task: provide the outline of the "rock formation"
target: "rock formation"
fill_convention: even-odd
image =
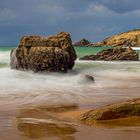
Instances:
[[[80,58],[80,60],[103,60],[107,61],[116,60],[128,60],[137,61],[139,60],[139,56],[137,52],[133,50],[131,49],[133,48],[127,47],[129,48],[125,48],[118,46],[119,47],[115,47],[111,49],[104,50],[100,52],[99,52],[95,55],[90,55]]]
[[[115,35],[111,37],[107,38],[104,40],[93,45],[98,46],[124,46],[129,47],[127,46],[132,47],[140,47],[140,29],[136,29],[138,30],[134,30],[130,31]]]
[[[73,44],[73,46],[78,47],[89,47],[87,46],[91,45],[91,41],[90,43],[87,39],[83,38],[83,39]]]
[[[18,48],[12,50],[11,53],[11,60],[10,65],[12,69],[25,70],[31,70],[35,72],[42,71],[50,71],[54,72],[58,71],[62,71],[66,72],[68,69],[72,69],[73,65],[74,67],[74,62],[76,59],[77,58],[76,53],[72,45],[72,42],[70,36],[67,32],[61,32],[57,34],[57,35],[45,37],[38,36],[32,35],[34,36],[25,36],[21,38]]]
[[[110,105],[103,107],[102,107],[98,109],[92,110],[88,112],[81,116],[80,120],[86,122],[91,122],[97,120],[108,120],[122,118],[133,116],[140,116],[140,99],[134,99],[136,100],[132,100],[124,102],[111,105]]]

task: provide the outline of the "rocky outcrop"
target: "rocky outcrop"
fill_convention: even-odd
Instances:
[[[136,100],[132,100],[121,103],[110,105],[103,107],[102,107],[98,109],[92,110],[88,112],[81,116],[80,120],[84,122],[91,122],[97,120],[108,120],[122,118],[133,116],[140,116],[140,99],[134,99]]]
[[[76,59],[77,58],[76,53],[72,45],[72,43],[70,35],[66,32],[61,32],[57,34],[57,35],[45,37],[37,36],[25,36],[21,38],[19,46],[15,49],[11,51],[11,60],[10,65],[12,69],[25,70],[31,70],[35,72],[42,71],[53,71],[51,72],[60,71],[66,71],[74,66],[74,62]]]
[[[137,52],[133,50],[131,49],[133,48],[127,47],[129,48],[125,48],[118,46],[119,47],[115,47],[111,49],[104,50],[100,52],[95,55],[90,55],[80,58],[80,60],[103,60],[107,61],[116,60],[128,60],[137,61],[139,60],[139,56]]]
[[[111,37],[107,38],[104,40],[93,45],[98,46],[124,46],[129,47],[127,46],[132,47],[140,47],[140,29],[136,29],[138,30],[134,30],[130,31],[115,35]]]
[[[90,43],[87,39],[83,38],[83,39],[73,44],[74,47],[89,47],[87,46],[91,45],[91,41]]]

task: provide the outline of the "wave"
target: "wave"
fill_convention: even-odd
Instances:
[[[0,68],[3,67],[8,67],[10,62],[10,50],[4,51],[0,50]]]
[[[10,51],[0,51],[0,64],[3,68],[0,68],[0,109],[5,108],[9,109],[27,105],[31,106],[44,103],[50,105],[69,103],[75,103],[80,106],[84,106],[88,105],[97,106],[106,103],[119,100],[132,98],[139,97],[139,93],[140,87],[139,88],[140,78],[140,62],[131,62],[126,61],[121,62],[93,61],[85,61],[77,60],[75,66],[72,71],[70,71],[66,74],[54,73],[44,74],[36,73],[36,74],[30,71],[27,72],[12,70],[9,67],[10,55]],[[86,73],[87,74],[95,77],[95,82],[88,82],[85,78]]]
[[[133,50],[140,50],[140,47],[132,47]]]
[[[35,74],[31,72],[25,72],[13,70],[6,68],[0,69],[0,78],[1,76],[0,87],[1,90],[0,95],[0,106],[3,107],[9,106],[15,108],[20,106],[31,105],[35,105],[44,103],[48,105],[63,104],[72,103],[80,105],[78,106],[92,105],[96,106],[97,105],[116,100],[133,98],[139,96],[139,91],[140,75],[139,71],[133,72],[126,69],[130,66],[126,65],[122,68],[122,64],[117,70],[117,66],[113,65],[109,65],[101,66],[100,63],[93,64],[92,66],[84,65],[85,69],[78,68],[78,62],[73,71],[66,74],[52,73],[54,74],[38,74],[40,73]],[[94,76],[96,82],[89,82],[85,80],[85,74],[88,74]],[[79,66],[83,68],[83,64]],[[133,66],[138,67],[138,64]]]

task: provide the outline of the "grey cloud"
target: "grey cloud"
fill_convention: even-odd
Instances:
[[[0,44],[17,44],[19,39],[22,35],[29,34],[35,34],[46,35],[53,34],[60,31],[67,31],[71,33],[73,40],[78,40],[84,37],[94,42],[98,41],[102,39],[107,36],[120,32],[135,28],[139,28],[139,22],[140,8],[139,10],[140,1],[135,4],[136,0],[129,0],[120,0],[122,1],[116,0],[4,0],[0,0]]]
[[[101,4],[107,7],[113,11],[114,11],[118,13],[123,13],[135,10],[140,9],[140,1],[138,0],[89,0],[90,2],[95,3]]]

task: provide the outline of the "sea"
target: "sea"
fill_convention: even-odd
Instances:
[[[140,136],[140,127],[133,125],[129,127],[124,126],[112,128],[108,127],[103,128],[97,127],[93,129],[87,128],[91,133],[90,134],[83,129],[81,126],[79,130],[77,127],[77,132],[66,138],[61,136],[54,133],[53,137],[48,137],[44,136],[38,137],[30,137],[35,134],[26,135],[25,131],[20,132],[16,131],[16,134],[12,134],[15,132],[13,129],[18,129],[15,124],[13,128],[13,122],[5,116],[9,116],[13,112],[17,112],[22,109],[27,108],[32,108],[44,104],[47,106],[71,104],[75,104],[81,109],[96,108],[104,105],[136,98],[140,97],[140,61],[85,61],[79,60],[80,57],[91,54],[95,54],[100,51],[104,49],[111,48],[109,47],[97,47],[93,48],[87,47],[75,47],[76,52],[78,57],[76,61],[73,69],[64,74],[60,73],[34,73],[31,71],[24,71],[12,70],[9,65],[10,61],[10,50],[16,46],[6,47],[1,46],[0,49],[0,140],[25,139],[23,140],[33,139],[58,140],[64,139],[73,140],[80,140],[84,139],[89,140],[94,140],[91,138],[95,137],[95,139],[122,140],[138,140]],[[85,75],[89,75],[94,77],[95,81],[93,82],[86,79]],[[134,47],[139,54],[140,56],[140,50]],[[101,138],[100,133],[103,133],[105,136]],[[9,131],[9,137],[5,134]],[[92,130],[95,132],[93,136]],[[129,131],[131,135],[128,137]],[[81,133],[83,137],[79,137]],[[27,128],[27,132],[28,130],[31,128]],[[86,135],[89,134],[89,137]]]

